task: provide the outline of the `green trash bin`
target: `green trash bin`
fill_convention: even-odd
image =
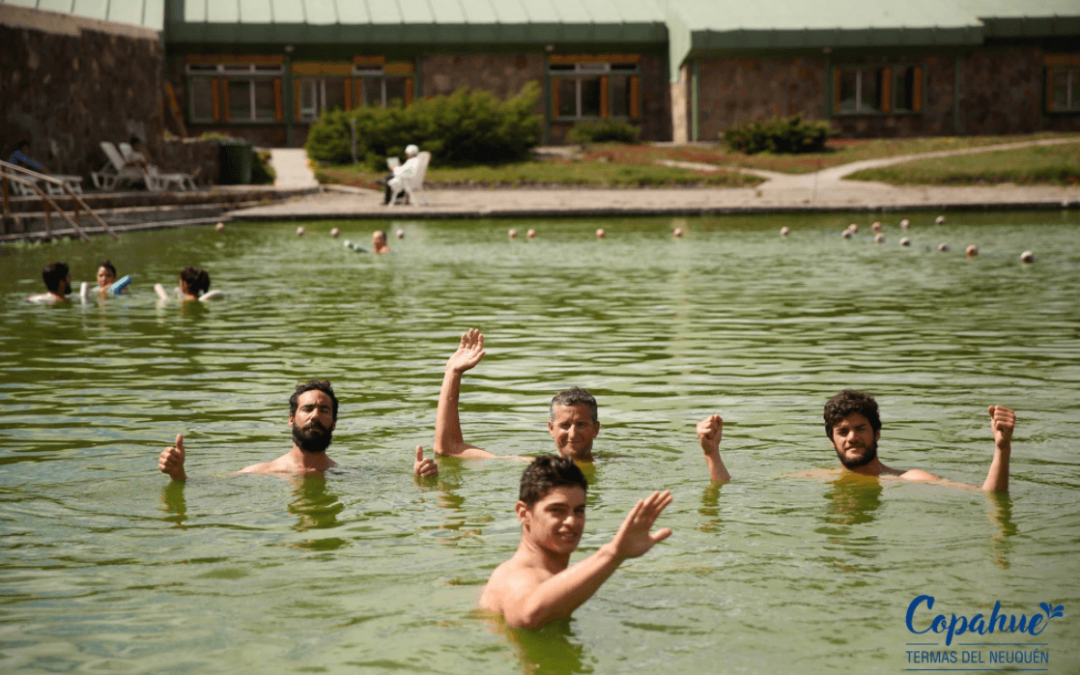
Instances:
[[[227,185],[246,185],[251,183],[253,154],[252,143],[245,141],[231,141],[220,141],[220,152],[219,156],[220,170],[219,183]]]

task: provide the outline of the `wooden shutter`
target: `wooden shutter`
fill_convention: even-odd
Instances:
[[[834,68],[833,75],[833,98],[834,112],[838,114],[841,110],[841,90],[842,70],[839,68]]]
[[[221,100],[222,114],[221,119],[226,122],[229,122],[231,117],[229,95],[229,80],[226,78],[220,78],[221,86]]]
[[[414,77],[407,77],[405,80],[404,102],[406,106],[410,105],[413,101],[414,95]]]
[[[350,77],[343,80],[344,90],[344,107],[347,111],[353,109],[353,78]]]
[[[293,104],[295,121],[300,122],[301,120],[301,110],[302,106],[301,97],[301,80],[297,77],[294,81],[294,93]]]
[[[275,117],[275,121],[282,122],[284,118],[283,99],[283,80],[280,78],[274,78],[274,95]]]
[[[921,66],[915,66],[913,69],[912,107],[912,112],[921,112],[923,108],[924,88],[924,68]]]
[[[881,68],[880,97],[880,107],[882,112],[891,112],[892,108],[893,88],[892,67]]]
[[[560,78],[551,77],[552,107],[552,119],[559,119],[560,101]]]
[[[221,121],[220,109],[219,80],[218,78],[212,78],[211,81],[212,86],[211,91],[213,114],[212,118],[215,123]]]
[[[640,117],[640,106],[639,102],[640,78],[636,75],[630,77],[630,90],[629,95],[630,99],[629,104],[629,118],[636,119]]]
[[[606,118],[610,117],[609,85],[610,79],[608,76],[600,76],[600,118]]]

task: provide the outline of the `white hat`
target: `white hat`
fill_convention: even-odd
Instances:
[[[406,147],[405,152],[406,156],[412,156],[418,154],[419,148],[415,144],[411,144]]]

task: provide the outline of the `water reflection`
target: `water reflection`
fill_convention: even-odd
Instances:
[[[846,472],[841,477],[832,483],[832,491],[825,494],[825,498],[831,500],[831,508],[824,519],[827,523],[839,525],[856,525],[869,523],[875,521],[875,514],[881,505],[882,486],[878,478]]]
[[[702,532],[711,533],[715,533],[719,532],[723,529],[724,521],[720,516],[719,501],[721,490],[725,483],[709,482],[702,495],[702,506],[697,512],[705,519],[700,522],[697,529]]]
[[[293,488],[294,500],[288,505],[288,511],[299,519],[292,529],[302,532],[335,528],[341,524],[337,517],[346,509],[337,494],[328,490],[327,481],[325,475],[291,476],[289,481]],[[308,540],[295,544],[298,548],[322,551],[339,549],[347,544],[342,538],[320,538]]]
[[[994,564],[1004,569],[1010,568],[1009,557],[1013,550],[1013,543],[1010,539],[1018,533],[1018,529],[1012,518],[1013,504],[1012,499],[1009,493],[985,492],[986,498],[991,507],[988,513],[989,520],[996,525],[999,532],[991,537],[992,545],[992,560]]]
[[[533,631],[510,628],[500,618],[491,620],[497,632],[505,635],[513,648],[520,664],[522,675],[564,675],[594,672],[584,646],[574,641],[574,635],[570,627],[572,620],[568,618],[557,621],[540,630]]]
[[[184,523],[187,519],[187,506],[185,494],[186,481],[169,481],[163,489],[161,494],[162,510],[168,514],[162,519],[166,522],[172,523],[175,528],[185,529]]]

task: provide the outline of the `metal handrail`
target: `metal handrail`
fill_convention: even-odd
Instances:
[[[96,213],[89,205],[62,180],[1,160],[0,167],[26,174],[34,178],[58,185],[75,201],[77,205],[82,207],[98,225],[116,241],[120,240],[118,236]],[[25,180],[13,175],[8,175],[8,171],[0,171],[4,183],[3,190],[3,211],[5,219],[9,216],[9,196],[6,181],[10,179],[22,184],[31,186],[45,200],[55,208],[66,221],[70,224],[89,242],[89,238],[78,225],[73,222],[55,202],[32,181]],[[50,223],[48,210],[45,211],[47,227]],[[77,207],[74,213],[78,214],[79,209]]]

